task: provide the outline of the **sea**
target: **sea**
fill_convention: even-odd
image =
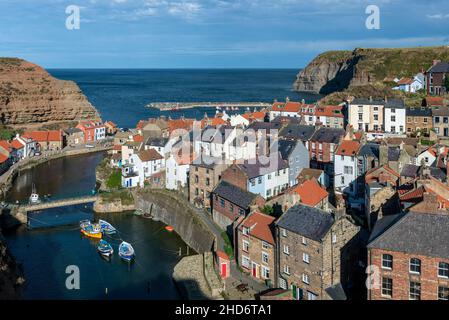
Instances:
[[[177,111],[163,112],[145,107],[150,103],[155,102],[264,102],[271,103],[275,100],[284,101],[287,97],[294,102],[304,100],[309,103],[317,101],[322,96],[312,94],[300,93],[293,91],[293,84],[300,69],[181,69],[50,69],[49,72],[58,79],[75,81],[92,104],[101,114],[103,120],[111,120],[123,128],[130,128],[135,127],[138,121],[162,115],[169,116],[174,119],[182,117],[201,119],[206,112],[211,117],[217,111],[213,108],[199,108]]]

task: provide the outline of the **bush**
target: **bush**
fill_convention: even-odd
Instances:
[[[226,231],[223,231],[221,234],[222,237],[225,243],[224,249],[225,253],[229,256],[231,260],[234,259],[234,252],[232,244]]]
[[[113,171],[108,178],[106,182],[106,186],[111,189],[117,189],[121,188],[121,171],[116,169],[117,170],[113,170]]]

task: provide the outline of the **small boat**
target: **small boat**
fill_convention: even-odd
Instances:
[[[87,225],[91,225],[91,221],[89,220],[83,220],[81,221],[80,222],[80,228],[83,228],[89,226]]]
[[[37,204],[41,202],[38,194],[37,194],[35,185],[33,182],[32,188],[32,192],[29,198],[30,205],[31,204]]]
[[[135,253],[134,255],[134,250],[132,246],[128,243],[123,241],[120,245],[119,248],[119,256],[124,260],[129,262],[133,260]]]
[[[112,234],[116,233],[116,228],[114,228],[111,224],[106,221],[103,220],[99,220],[99,224],[102,232],[108,234]]]
[[[152,219],[152,218],[151,214],[147,213],[144,213],[142,216],[143,218],[148,219]]]
[[[174,230],[175,229],[171,226],[166,226],[165,229],[170,232],[173,232]]]
[[[100,254],[105,257],[108,257],[112,256],[114,251],[112,247],[108,242],[104,240],[100,240],[99,245],[98,243],[97,249]]]
[[[102,238],[102,234],[101,229],[99,224],[90,224],[81,228],[81,233],[82,233],[86,236],[91,238],[100,239]]]

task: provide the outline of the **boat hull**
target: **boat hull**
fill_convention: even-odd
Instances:
[[[90,238],[99,239],[103,238],[102,237],[102,233],[101,232],[97,233],[92,233],[85,231],[87,230],[81,229],[81,233],[86,236]]]

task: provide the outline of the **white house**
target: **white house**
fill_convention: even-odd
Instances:
[[[230,159],[230,146],[236,137],[236,128],[226,125],[222,125],[217,128],[211,127],[206,127],[202,132],[200,137],[194,141],[194,149],[195,153],[218,158],[222,158],[224,154],[225,159]]]
[[[184,188],[187,184],[189,169],[190,165],[192,162],[192,154],[186,154],[178,153],[174,154],[172,152],[166,162],[166,166],[165,170],[166,174],[166,188],[172,190],[179,190],[180,188]]]
[[[298,102],[292,102],[287,99],[286,103],[281,103],[275,102],[272,107],[269,114],[270,116],[270,121],[279,116],[290,117],[300,117],[300,113],[299,113],[302,106],[302,103]]]
[[[261,196],[266,199],[277,195],[283,192],[289,185],[289,172],[288,163],[282,159],[279,153],[277,158],[275,161],[271,161],[267,165],[255,159],[251,159],[243,164],[238,164],[239,168],[243,171],[247,178],[247,191]]]
[[[417,165],[421,165],[423,164],[427,166],[432,166],[435,162],[437,160],[438,156],[439,155],[447,153],[447,147],[440,145],[437,145],[430,147],[424,151],[419,154],[416,158],[416,163]]]
[[[99,123],[95,125],[94,131],[95,141],[97,141],[104,140],[106,137],[106,129],[105,125]]]
[[[384,112],[384,124],[385,132],[391,133],[404,134],[406,131],[406,108],[403,100],[393,99],[388,99],[385,105]]]
[[[12,143],[13,145],[16,149],[20,149],[20,146],[23,146],[23,150],[18,151],[18,157],[20,154],[20,159],[27,157],[33,156],[37,149],[36,143],[33,139],[24,137],[17,134]]]
[[[139,186],[139,180],[140,180],[138,172],[135,171],[134,165],[130,164],[127,164],[122,166],[122,178],[121,176],[122,183],[122,187],[125,188],[135,188],[135,187]]]
[[[373,100],[371,96],[369,99],[355,99],[349,104],[348,111],[348,122],[355,130],[360,131],[371,132],[375,131],[376,132],[383,131],[384,125],[384,110],[385,100]]]
[[[170,139],[165,137],[158,137],[154,138],[150,137],[147,141],[144,146],[144,149],[147,150],[153,149],[155,150],[165,158],[169,154],[171,150]]]
[[[165,158],[154,149],[150,149],[148,150],[144,150],[137,153],[132,154],[130,160],[130,164],[134,166],[134,171],[138,174],[139,178],[139,184],[142,188],[146,180],[153,175],[160,172],[164,170],[165,166]]]
[[[405,77],[401,79],[397,82],[398,86],[393,88],[393,90],[400,90],[405,92],[414,93],[422,89],[424,89],[425,85],[425,76],[421,73],[416,74],[413,78],[414,79]]]
[[[344,140],[338,147],[334,157],[334,188],[336,192],[340,193],[344,193],[353,196],[357,194],[357,181],[358,176],[357,159],[357,153],[360,147],[360,143],[358,141],[348,140]]]
[[[250,123],[251,122],[240,114],[235,114],[237,115],[231,115],[230,120],[230,125],[234,127],[239,126],[247,127]]]

